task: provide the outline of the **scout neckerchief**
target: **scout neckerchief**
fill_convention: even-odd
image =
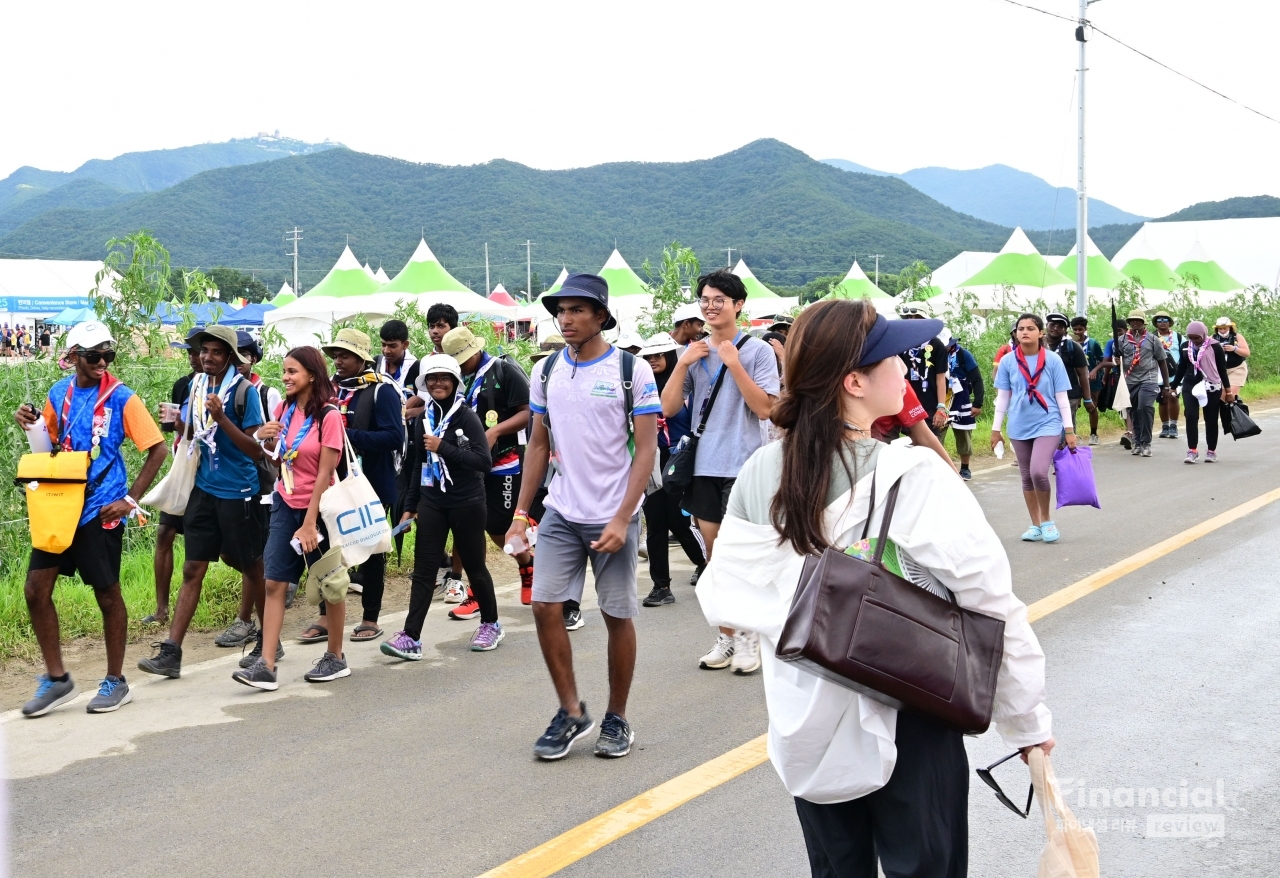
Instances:
[[[467,386],[466,397],[466,402],[473,410],[477,410],[479,395],[484,383],[485,374],[498,362],[498,358],[493,357],[486,352],[481,353],[481,362]]]
[[[462,393],[457,391],[450,409],[446,412],[442,406],[432,398],[428,401],[424,429],[432,435],[443,440],[452,417],[466,401]],[[447,484],[452,484],[452,479],[446,464],[439,454],[428,450],[422,471],[421,486],[428,487],[437,484],[442,492],[447,492]]]
[[[337,380],[338,390],[337,404],[345,422],[357,391],[364,387],[381,383],[378,375],[372,368],[367,368],[358,375],[352,378]]]
[[[122,383],[105,370],[100,382],[96,402],[92,410],[90,459],[95,460],[101,455],[100,446],[102,438],[106,436],[109,426],[105,411],[105,404],[107,400]],[[60,427],[63,433],[62,440],[63,450],[72,451],[72,439],[71,408],[77,379],[73,375],[69,382],[60,417]]]
[[[194,440],[206,443],[211,457],[211,466],[214,470],[218,469],[216,434],[217,422],[208,411],[203,399],[209,392],[209,375],[202,373],[193,379],[191,391],[191,408],[194,427]],[[241,375],[229,364],[220,379],[224,382],[213,392],[221,399],[225,411],[229,406],[232,392],[237,382],[241,380]]]
[[[306,417],[292,443],[288,441],[288,430],[291,425],[296,408],[296,401],[290,403],[286,409],[282,421],[283,427],[276,445],[276,452],[280,459],[281,465],[281,481],[285,489],[286,494],[293,495],[294,478],[293,473],[294,462],[298,456],[300,447],[312,427],[313,419],[310,415]]]
[[[1145,331],[1142,336],[1135,337],[1131,329],[1125,332],[1125,340],[1134,346],[1134,353],[1132,361],[1128,370],[1126,370],[1126,374],[1129,374],[1139,365],[1141,353],[1141,341],[1146,337]]]
[[[1034,373],[1030,370],[1026,359],[1019,345],[1013,351],[1019,369],[1027,385],[1027,395],[1029,400],[1038,404],[1047,412],[1048,408],[1047,402],[1042,394],[1037,389],[1038,382],[1044,371],[1047,360],[1047,353],[1041,348],[1037,354],[1037,365]]]

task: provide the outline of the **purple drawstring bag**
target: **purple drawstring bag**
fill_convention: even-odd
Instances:
[[[1069,448],[1064,447],[1056,451],[1053,458],[1056,477],[1057,493],[1056,509],[1066,506],[1091,506],[1100,509],[1095,480],[1092,468],[1092,453],[1088,446],[1076,447],[1074,454]]]

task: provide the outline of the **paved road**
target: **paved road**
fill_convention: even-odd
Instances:
[[[235,658],[211,661],[175,681],[142,682],[134,703],[115,715],[90,717],[74,707],[34,722],[6,718],[13,871],[20,875],[224,874],[247,870],[283,875],[476,875],[762,733],[766,720],[759,680],[697,670],[696,657],[711,641],[690,587],[680,586],[676,606],[643,611],[639,621],[641,651],[630,713],[639,736],[634,754],[618,762],[595,760],[585,750],[557,764],[536,763],[528,751],[555,708],[527,612],[509,585],[499,598],[510,635],[496,653],[472,654],[466,647],[473,625],[449,621],[435,604],[425,632],[429,657],[415,666],[389,662],[368,644],[349,647],[355,675],[319,688],[300,682],[319,647],[288,646],[279,693],[255,694],[229,681]],[[1060,748],[1054,759],[1078,816],[1108,826],[1100,835],[1106,875],[1269,875],[1277,813],[1269,732],[1280,722],[1272,632],[1279,622],[1271,557],[1280,528],[1280,503],[1185,547],[1036,623],[1049,659],[1049,688]],[[1025,515],[1011,466],[980,473],[972,487],[1010,551],[1018,593],[1030,602],[1279,484],[1280,417],[1266,416],[1262,437],[1224,446],[1222,464],[1182,466],[1182,444],[1159,440],[1153,459],[1133,459],[1115,447],[1096,450],[1104,510],[1064,509],[1058,521],[1065,537],[1055,547],[1017,543]],[[766,764],[702,796],[564,870],[568,876],[606,873],[611,865],[637,875],[807,875],[793,805]],[[975,777],[971,791],[971,875],[1033,875],[1043,830],[1010,814]],[[603,627],[592,613],[587,627],[573,634],[581,690],[594,713],[602,712],[605,689]],[[1224,838],[1153,839],[1147,831],[1149,814],[1223,814]],[[968,741],[973,766],[1004,755],[999,738],[992,734]],[[1136,803],[1137,789],[1167,795],[1170,807]],[[1001,770],[1016,789],[1026,774],[1011,762]]]

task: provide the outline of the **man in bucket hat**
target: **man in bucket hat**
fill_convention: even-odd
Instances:
[[[1157,335],[1147,332],[1145,311],[1136,308],[1127,316],[1128,331],[1117,339],[1115,358],[1122,374],[1125,378],[1130,396],[1134,436],[1133,455],[1152,457],[1151,446],[1156,401],[1165,397],[1169,392],[1169,376],[1164,347]]]

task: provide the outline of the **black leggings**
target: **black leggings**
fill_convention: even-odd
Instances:
[[[706,563],[702,545],[692,531],[689,518],[680,510],[680,497],[660,488],[645,499],[643,509],[647,530],[646,546],[651,579],[656,586],[669,586],[671,578],[670,571],[668,534],[675,536],[691,563],[700,570]]]
[[[493,582],[485,564],[487,551],[485,525],[488,511],[483,500],[477,504],[447,509],[438,509],[425,503],[420,506],[415,527],[415,561],[411,581],[410,605],[403,630],[415,640],[421,640],[421,631],[434,594],[436,577],[448,534],[452,531],[454,548],[458,553],[469,581],[471,591],[480,606],[482,622],[497,622],[498,614]]]
[[[1218,426],[1222,389],[1207,392],[1207,402],[1203,408],[1207,449],[1215,452],[1218,442],[1219,433]],[[1190,393],[1190,388],[1184,387],[1183,398],[1185,417],[1187,445],[1189,449],[1197,449],[1199,437],[1198,424],[1201,409],[1197,399]]]

